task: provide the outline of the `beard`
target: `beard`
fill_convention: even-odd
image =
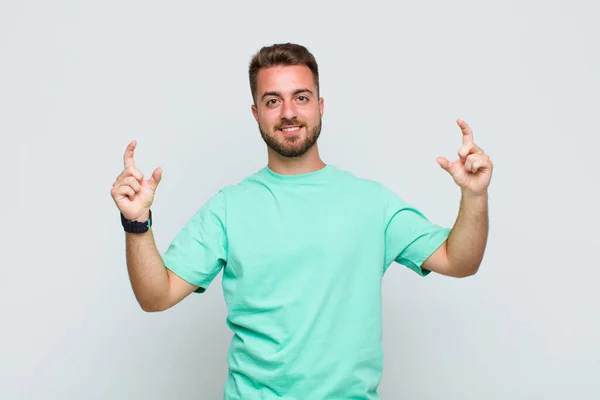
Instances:
[[[275,133],[267,133],[259,122],[259,130],[263,139],[268,147],[283,157],[293,158],[302,156],[315,145],[320,135],[322,123],[321,118],[318,123],[318,124],[311,128],[295,119],[282,119],[279,125],[274,128],[274,132],[278,129],[283,126],[297,125],[306,128],[308,134],[304,137],[296,136],[285,137],[279,141]]]

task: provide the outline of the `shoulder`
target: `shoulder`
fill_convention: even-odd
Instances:
[[[385,204],[396,201],[401,201],[400,197],[391,189],[379,181],[369,177],[362,176],[356,173],[336,168],[341,179],[366,195],[379,200]]]
[[[264,171],[261,169],[244,177],[236,182],[225,185],[219,189],[218,193],[222,198],[225,202],[227,199],[234,198],[241,195],[247,195],[251,191],[255,190],[264,186],[265,184]]]
[[[355,186],[357,188],[371,192],[378,193],[386,188],[379,182],[371,178],[366,177],[354,172],[347,170],[334,166],[329,166],[334,172],[336,181],[342,183],[349,185]]]

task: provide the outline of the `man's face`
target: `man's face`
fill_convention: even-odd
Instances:
[[[253,115],[258,123],[260,132],[267,146],[282,156],[287,157],[298,157],[304,154],[316,143],[321,131],[321,119],[323,112],[323,99],[318,97],[316,86],[310,69],[302,64],[295,66],[280,66],[261,69],[258,74],[255,105],[252,106]]]

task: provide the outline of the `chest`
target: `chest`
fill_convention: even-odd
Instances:
[[[234,297],[251,297],[264,298],[276,295],[282,298],[299,295],[299,291],[305,292],[308,287],[316,291],[325,290],[343,277],[352,274],[358,279],[363,275],[379,276],[383,263],[383,228],[381,210],[364,202],[360,196],[347,196],[323,198],[282,197],[265,196],[262,201],[228,210],[227,226],[228,240],[228,261],[224,273],[225,287]]]

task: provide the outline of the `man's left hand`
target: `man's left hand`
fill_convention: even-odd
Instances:
[[[455,182],[465,194],[476,196],[481,196],[487,194],[487,189],[490,183],[493,169],[493,164],[489,156],[485,154],[483,150],[474,143],[472,130],[466,122],[459,119],[456,121],[462,131],[462,145],[457,153],[459,157],[456,161],[452,162],[440,156],[437,160],[438,164],[452,176]]]

